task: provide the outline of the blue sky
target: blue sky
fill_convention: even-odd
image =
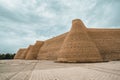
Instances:
[[[13,53],[15,52],[20,48],[28,47],[28,45],[33,44],[34,44],[36,40],[45,40],[53,37],[63,33],[69,31],[71,27],[71,20],[78,18],[82,19],[86,26],[90,28],[90,27],[97,28],[120,28],[120,0],[0,0],[0,53],[6,53],[8,52]]]

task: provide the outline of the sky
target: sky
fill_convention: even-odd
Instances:
[[[60,34],[64,33],[70,30],[71,26],[71,21],[74,19],[78,18],[82,20],[88,28],[120,28],[120,0],[0,0],[0,53],[15,53],[19,48],[23,48],[27,47],[31,44],[33,44],[37,41],[35,40],[42,40],[42,41],[56,36]]]

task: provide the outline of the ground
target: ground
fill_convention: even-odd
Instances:
[[[99,63],[56,63],[53,61],[49,61],[41,60],[43,61],[37,60],[0,60],[0,80],[120,80],[120,61],[114,61]]]

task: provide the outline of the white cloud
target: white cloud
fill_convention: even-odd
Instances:
[[[0,0],[0,4],[5,7],[11,10],[17,9],[17,8],[21,3],[22,5],[22,0]]]
[[[37,40],[45,40],[49,38],[65,32],[69,30],[71,26],[71,20],[77,18],[78,18],[82,19],[87,26],[88,27],[96,27],[96,28],[100,27],[107,28],[107,27],[112,28],[120,28],[120,22],[119,24],[120,18],[119,16],[120,12],[119,10],[120,6],[120,1],[118,0],[117,1],[111,0],[66,0],[0,0],[0,38],[1,42],[0,43],[1,47],[0,48],[1,52],[16,52],[17,49],[21,47],[26,47],[30,44],[32,44]]]

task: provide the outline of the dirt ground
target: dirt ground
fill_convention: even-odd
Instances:
[[[38,60],[0,60],[0,80],[120,80],[120,61],[115,61],[99,63],[56,63],[52,61]]]

